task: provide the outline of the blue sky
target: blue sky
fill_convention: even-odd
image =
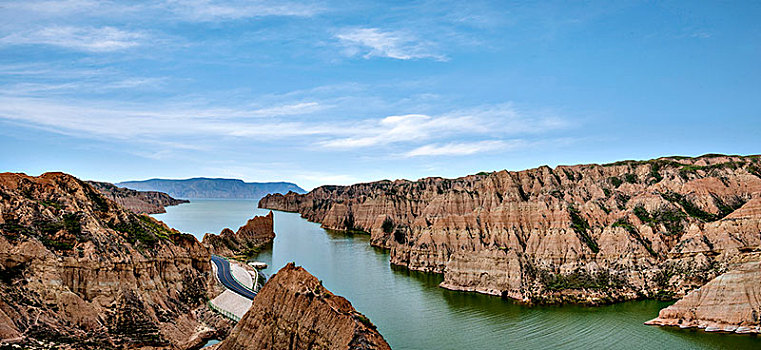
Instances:
[[[761,2],[658,1],[512,2],[450,1],[171,1],[0,1],[0,170],[37,174],[47,171],[64,171],[86,179],[113,181],[153,178],[230,177],[253,181],[291,180],[304,187],[398,178],[416,179],[427,176],[455,177],[482,171],[647,158],[669,155],[698,155],[706,153],[761,154]]]

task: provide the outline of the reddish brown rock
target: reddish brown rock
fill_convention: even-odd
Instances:
[[[391,349],[367,318],[353,308],[349,301],[333,294],[322,286],[321,282],[302,268],[290,263],[277,272],[264,286],[253,302],[252,306],[226,339],[218,345],[218,350],[291,349]]]
[[[37,177],[4,172],[0,177],[0,306],[0,336],[5,341],[33,342],[38,340],[57,343],[56,347],[84,349],[122,348],[186,349],[196,346],[206,338],[216,336],[227,323],[220,318],[205,311],[205,301],[213,295],[214,282],[209,253],[193,236],[182,234],[147,216],[137,215],[110,201],[89,185],[69,175],[58,173],[47,173]]]
[[[226,227],[219,235],[207,233],[202,240],[203,243],[212,254],[229,257],[240,256],[250,256],[256,254],[262,246],[272,242],[275,236],[273,228],[273,214],[271,210],[267,216],[256,216],[248,221],[235,232]]]
[[[367,231],[371,237],[371,244],[391,249],[391,263],[412,269],[445,274],[442,287],[506,296],[527,302],[566,302],[599,303],[645,297],[680,297],[719,275],[732,258],[758,248],[761,243],[759,205],[761,194],[761,157],[707,155],[698,158],[670,157],[647,161],[624,161],[611,164],[545,167],[515,172],[503,171],[473,175],[455,179],[426,178],[415,181],[399,180],[357,184],[350,186],[321,186],[306,194],[269,195],[260,201],[260,207],[295,212],[330,229]]]

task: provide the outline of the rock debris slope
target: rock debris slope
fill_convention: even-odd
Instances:
[[[321,282],[302,268],[290,263],[284,267],[267,282],[254,300],[251,308],[231,332],[230,336],[218,345],[217,350],[291,349],[391,349],[369,320],[354,309],[349,301],[333,294],[322,286]]]
[[[455,179],[426,178],[415,181],[399,180],[357,184],[350,186],[321,186],[306,194],[269,195],[260,200],[259,207],[294,212],[329,229],[369,232],[373,245],[390,249],[391,263],[412,269],[444,274],[442,287],[504,296],[531,303],[576,302],[591,304],[639,298],[679,298],[726,272],[732,266],[730,262],[761,249],[761,156],[705,155],[697,158],[667,157],[646,161],[625,161],[602,165],[546,166],[517,172],[505,171],[478,174]]]
[[[214,284],[209,253],[194,237],[180,233],[147,216],[134,214],[109,200],[90,185],[64,173],[47,173],[37,177],[14,173],[2,173],[0,177],[0,297],[0,336],[3,342],[18,342],[32,347],[40,341],[56,343],[59,348],[93,349],[127,348],[184,349],[197,346],[206,338],[219,335],[219,329],[229,325],[220,318],[206,311],[204,303],[211,295]]]

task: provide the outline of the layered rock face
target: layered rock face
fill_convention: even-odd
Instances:
[[[427,178],[416,181],[383,181],[345,186],[322,186],[306,194],[269,195],[260,201],[260,207],[295,212],[330,229],[367,231],[373,245],[391,249],[391,263],[414,269],[445,274],[442,287],[504,296],[527,302],[566,302],[597,303],[646,297],[674,298],[682,296],[726,271],[730,260],[761,248],[761,215],[758,208],[761,195],[761,157],[707,155],[698,158],[670,157],[646,161],[624,161],[611,164],[544,167],[517,172],[503,171],[473,175],[455,179]]]
[[[4,172],[0,177],[0,322],[0,337],[4,341],[18,341],[31,345],[40,340],[54,342],[61,348],[93,349],[130,348],[182,349],[194,347],[227,325],[221,318],[205,311],[205,300],[210,297],[214,284],[209,253],[193,236],[182,234],[147,216],[135,214],[118,206],[89,185],[69,175],[58,173],[47,173],[37,177]]]
[[[204,246],[213,254],[230,257],[237,256],[249,256],[257,254],[261,247],[272,242],[275,236],[273,228],[273,213],[271,212],[265,216],[256,216],[248,221],[235,232],[227,228],[222,231],[219,235],[209,233],[205,234],[202,241]]]
[[[163,192],[151,191],[138,191],[116,186],[110,183],[91,181],[86,182],[94,187],[106,197],[123,207],[139,214],[147,214],[166,213],[165,207],[177,205],[190,202],[188,200],[176,199]]]
[[[223,342],[218,345],[218,350],[289,349],[391,349],[369,320],[354,309],[349,301],[328,291],[317,279],[302,268],[290,263],[277,272],[263,287],[259,294],[254,298],[252,306]]]
[[[761,333],[761,324],[758,320],[761,316],[761,264],[757,255],[751,258],[747,256],[728,271],[712,280],[700,288],[689,293],[685,297],[674,304],[660,311],[658,318],[647,322],[645,324],[703,328],[707,331],[718,331],[744,333]]]

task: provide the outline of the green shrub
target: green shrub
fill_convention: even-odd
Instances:
[[[382,225],[382,229],[384,233],[389,234],[393,232],[395,226],[393,221],[391,218],[387,217],[384,221]]]

